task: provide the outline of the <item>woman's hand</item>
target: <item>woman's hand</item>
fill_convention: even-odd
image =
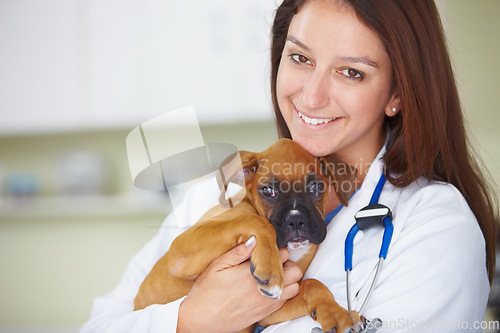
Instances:
[[[287,249],[279,249],[284,265],[284,273],[285,285],[281,298],[274,300],[264,296],[258,291],[257,283],[250,272],[250,263],[245,261],[249,258],[256,245],[255,238],[250,240],[245,244],[241,244],[214,260],[204,273],[198,277],[191,291],[181,304],[179,311],[177,332],[181,333],[190,332],[235,332],[243,329],[264,318],[278,309],[289,299],[297,295],[299,290],[298,281],[303,277],[300,269],[294,262],[288,261],[289,253]]]

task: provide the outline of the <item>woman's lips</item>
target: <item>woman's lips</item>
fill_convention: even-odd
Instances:
[[[301,119],[306,123],[308,124],[315,125],[326,124],[333,121],[337,119],[338,118],[310,118],[298,111],[298,114]]]
[[[312,118],[305,115],[299,111],[295,108],[295,110],[297,113],[300,122],[304,124],[313,126],[314,127],[323,127],[333,122],[338,119],[340,119],[338,117],[330,118]]]

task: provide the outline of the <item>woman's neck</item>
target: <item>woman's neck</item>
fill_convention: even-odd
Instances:
[[[368,146],[363,149],[354,149],[351,151],[356,151],[356,154],[334,154],[335,157],[341,161],[348,164],[352,167],[356,168],[357,174],[357,178],[353,186],[356,191],[363,183],[371,165],[385,143],[386,139],[386,132],[384,131],[375,144]],[[341,204],[335,193],[333,185],[330,185],[328,193],[328,199],[325,208],[327,213],[331,211]]]
[[[383,130],[378,137],[369,144],[352,148],[345,151],[339,152],[333,154],[335,158],[341,161],[350,165],[351,167],[356,168],[358,177],[357,181],[360,187],[361,186],[372,163],[382,148],[385,143],[386,139],[386,132],[387,131]]]

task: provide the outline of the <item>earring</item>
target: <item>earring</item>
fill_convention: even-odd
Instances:
[[[393,113],[396,113],[397,112],[397,108],[395,107],[393,107],[392,110]]]

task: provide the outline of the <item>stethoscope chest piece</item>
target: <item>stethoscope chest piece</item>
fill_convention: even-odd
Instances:
[[[377,318],[374,318],[374,319],[370,321],[371,320],[366,319],[365,325],[363,329],[359,332],[362,333],[375,333],[375,332],[382,327],[382,323],[381,319]]]

